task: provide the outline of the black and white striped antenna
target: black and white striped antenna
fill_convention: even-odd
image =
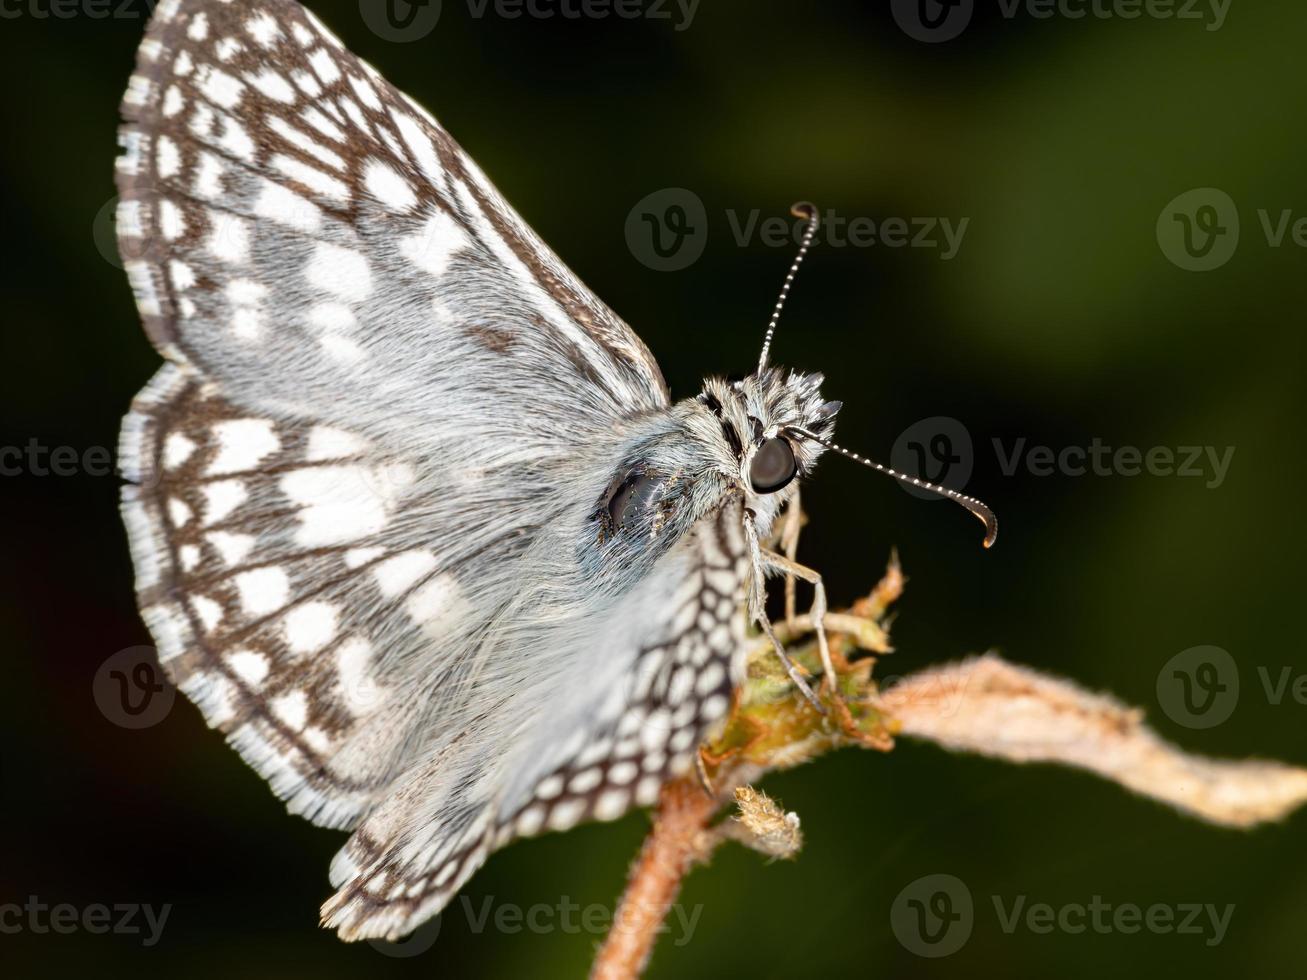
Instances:
[[[939,494],[963,506],[981,521],[985,527],[984,548],[990,548],[995,543],[998,529],[996,516],[990,508],[978,499],[938,485],[898,472],[855,453],[800,427],[788,426],[786,431],[818,443],[828,449],[894,478],[906,484]]]
[[[798,270],[804,259],[812,243],[819,224],[818,212],[816,206],[809,202],[798,202],[791,207],[791,214],[799,218],[807,219],[808,225],[802,238],[799,250],[786,277],[767,328],[757,370],[759,374],[766,368],[770,346],[785,303]]]

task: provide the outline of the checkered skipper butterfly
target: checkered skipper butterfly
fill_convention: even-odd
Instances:
[[[757,372],[736,384],[709,378],[698,397],[671,404],[660,370],[637,335],[588,291],[519,218],[449,135],[293,0],[160,0],[126,94],[118,171],[120,243],[146,331],[167,362],[136,400],[123,428],[124,503],[141,607],[169,675],[296,814],[353,834],[334,861],[323,920],[347,939],[403,935],[436,913],[494,849],[513,839],[652,804],[663,781],[688,770],[703,734],[726,714],[741,668],[748,612],[769,632],[762,604],[765,573],[800,575],[817,585],[816,620],[825,606],[819,578],[767,544],[782,506],[797,515],[797,482],[828,448],[837,404],[821,400],[818,377],[768,368],[766,345]],[[956,497],[994,527],[982,504]]]

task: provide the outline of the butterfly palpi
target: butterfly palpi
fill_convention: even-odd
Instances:
[[[123,512],[131,541],[139,603],[167,673],[295,814],[353,834],[332,863],[323,921],[346,939],[402,936],[438,911],[494,850],[512,840],[653,804],[664,782],[691,769],[699,743],[729,711],[751,620],[771,635],[763,604],[766,575],[799,576],[815,585],[814,621],[825,611],[820,576],[767,547],[783,506],[798,515],[798,482],[831,444],[837,404],[820,397],[820,378],[768,366],[773,317],[756,372],[737,383],[710,377],[698,396],[674,403],[650,351],[530,230],[447,133],[293,0],[160,0],[126,94],[117,172],[119,244],[147,333],[167,362],[135,401],[122,431]],[[939,487],[985,520],[991,541],[994,517],[978,502]],[[806,697],[812,688],[788,666]]]

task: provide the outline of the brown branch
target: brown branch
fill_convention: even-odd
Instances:
[[[791,767],[846,745],[889,751],[894,733],[1013,762],[1052,762],[1082,768],[1215,824],[1242,827],[1280,818],[1307,801],[1307,770],[1271,762],[1216,760],[1189,755],[1162,740],[1143,724],[1141,713],[1112,699],[988,655],[919,672],[881,694],[871,676],[875,655],[889,653],[888,611],[905,583],[895,560],[876,589],[847,612],[826,616],[836,683],[821,685],[826,711],[822,714],[796,693],[768,643],[759,643],[748,657],[747,674],[722,732],[701,746],[702,778],[690,775],[664,786],[652,826],[591,976],[597,980],[631,980],[643,970],[685,874],[730,838],[774,859],[794,856],[802,843],[798,818],[748,786],[770,772]],[[776,629],[793,661],[810,676],[821,667],[808,616]],[[733,797],[740,807],[740,818],[713,825],[718,808]]]
[[[1139,794],[1153,798],[1210,823],[1241,828],[1282,818],[1307,800],[1307,770],[1269,761],[1212,759],[1190,754],[1163,740],[1144,724],[1141,712],[1104,695],[1089,692],[1071,682],[1041,674],[989,654],[919,672],[886,691],[880,706],[892,714],[903,736],[931,741],[952,750],[975,753],[1018,763],[1051,762],[1091,771]]]
[[[612,926],[600,949],[591,972],[592,980],[630,980],[639,976],[647,963],[665,916],[678,895],[683,877],[695,864],[705,861],[721,839],[708,826],[720,804],[693,776],[671,781],[663,787],[652,828],[632,869],[626,890],[614,918]]]
[[[802,843],[798,816],[785,811],[762,793],[745,787],[768,772],[793,767],[832,749],[851,744],[884,750],[893,745],[876,709],[871,657],[849,660],[858,651],[886,652],[889,648],[883,617],[903,586],[901,573],[895,560],[877,589],[848,613],[831,613],[826,619],[841,697],[826,695],[827,715],[820,714],[795,693],[767,642],[758,643],[748,658],[746,677],[721,733],[699,748],[703,770],[664,785],[650,831],[632,870],[611,929],[600,948],[591,973],[592,980],[631,980],[645,968],[665,918],[679,892],[683,877],[725,840],[735,840],[773,859],[794,857]],[[818,669],[820,659],[808,617],[798,617],[793,625],[778,624],[794,660],[809,674]],[[739,818],[713,826],[717,810],[732,800],[739,806]]]

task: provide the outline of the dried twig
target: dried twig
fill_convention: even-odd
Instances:
[[[639,976],[648,960],[661,924],[679,892],[682,879],[694,864],[707,859],[718,841],[707,826],[720,804],[692,779],[680,779],[667,784],[662,790],[652,829],[632,870],[628,886],[615,916],[613,925],[595,961],[591,975],[594,980],[623,980]]]
[[[888,691],[881,702],[901,726],[902,735],[929,740],[949,748],[1017,762],[1052,762],[1089,770],[1135,792],[1172,805],[1183,812],[1215,824],[1242,828],[1281,818],[1307,800],[1307,771],[1274,762],[1211,759],[1188,754],[1161,739],[1143,723],[1142,711],[1126,707],[1111,697],[1091,693],[1068,681],[1052,678],[989,654],[915,674]]]
[[[892,733],[932,741],[947,748],[1018,762],[1052,762],[1084,769],[1212,823],[1240,828],[1280,818],[1307,800],[1307,771],[1273,762],[1215,760],[1189,755],[1165,742],[1143,724],[1141,711],[988,654],[909,676],[881,696],[871,676],[874,655],[890,652],[887,613],[905,583],[895,559],[871,594],[845,613],[827,615],[838,698],[821,685],[828,712],[821,715],[796,692],[767,644],[760,644],[749,656],[747,677],[722,733],[701,747],[702,772],[664,786],[651,832],[635,865],[612,930],[599,951],[592,976],[604,980],[636,978],[647,962],[663,920],[686,873],[728,838],[739,841],[771,857],[793,857],[801,846],[798,819],[749,785],[769,772],[798,765],[836,748],[852,745],[886,751],[893,747]],[[790,627],[777,630],[794,662],[811,675],[821,663],[806,618],[799,616]],[[717,811],[733,798],[740,807],[739,817],[713,824]]]

